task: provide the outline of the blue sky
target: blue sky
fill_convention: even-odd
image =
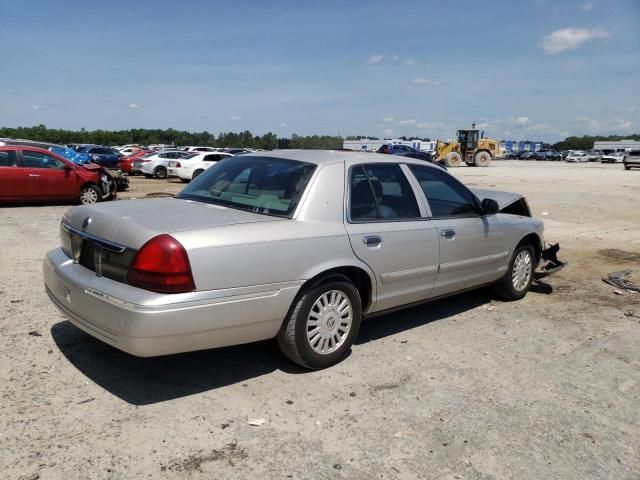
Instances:
[[[28,126],[43,123],[52,128],[87,129],[169,128],[211,132],[249,130],[255,133],[368,135],[385,136],[414,135],[445,138],[475,121],[490,137],[555,141],[568,135],[640,133],[640,0],[434,1],[212,1],[112,0],[108,2],[76,1],[0,0],[0,60],[0,126]]]

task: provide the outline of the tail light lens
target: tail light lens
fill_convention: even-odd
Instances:
[[[188,257],[184,248],[178,241],[169,235],[163,234],[151,239],[138,250],[130,266],[127,278],[127,283],[140,288],[161,293],[183,293],[193,291],[195,287]]]
[[[176,168],[181,168],[181,166],[180,162],[176,162],[175,167]]]

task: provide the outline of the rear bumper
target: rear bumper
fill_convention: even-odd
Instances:
[[[276,335],[299,288],[297,282],[175,295],[160,294],[146,291],[102,277],[70,260],[59,248],[46,254],[43,267],[45,290],[54,304],[74,325],[96,338],[121,350],[137,356],[148,357],[241,344],[271,338]]]

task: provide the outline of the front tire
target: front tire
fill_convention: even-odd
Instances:
[[[296,299],[277,337],[278,344],[282,352],[292,361],[303,367],[311,369],[322,369],[338,363],[348,352],[358,332],[362,315],[362,307],[359,293],[355,286],[346,277],[336,276],[317,286],[312,287]]]
[[[85,205],[95,204],[100,201],[102,194],[98,188],[94,185],[86,185],[81,188],[79,195],[79,200],[80,204]]]
[[[450,168],[455,167],[459,167],[462,163],[462,159],[459,153],[455,152],[449,152],[445,157],[445,165]]]
[[[535,252],[533,247],[529,244],[521,244],[516,248],[510,261],[508,270],[502,278],[494,286],[494,291],[498,297],[506,301],[512,301],[521,299],[525,296],[529,289],[532,281],[535,267]]]

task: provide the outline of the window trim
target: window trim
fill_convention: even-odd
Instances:
[[[429,213],[425,209],[421,200],[419,200],[418,195],[424,195],[422,191],[417,192],[412,180],[408,177],[406,172],[402,167],[404,164],[393,162],[387,162],[383,163],[375,162],[365,162],[361,163],[353,164],[348,167],[346,178],[346,209],[345,216],[347,223],[356,225],[360,224],[381,223],[397,223],[423,221],[428,221],[431,219],[425,214]],[[398,167],[405,178],[414,196],[420,215],[419,217],[410,217],[387,219],[371,219],[355,220],[351,218],[351,182],[353,170],[360,167],[364,168],[365,165],[385,166],[389,165]],[[365,169],[364,171],[371,189],[371,183]]]
[[[439,168],[437,167],[430,167],[426,165],[421,165],[413,163],[407,165],[410,174],[420,188],[420,192],[424,199],[428,208],[429,214],[429,218],[433,220],[446,220],[468,218],[481,218],[485,216],[482,212],[481,203],[477,196],[457,178],[445,172],[439,172],[437,173],[446,175],[470,194],[475,206],[475,212],[462,215],[434,216],[428,198],[424,192],[416,175],[411,170],[411,166],[426,168]]]

